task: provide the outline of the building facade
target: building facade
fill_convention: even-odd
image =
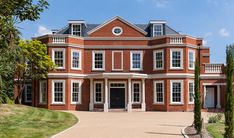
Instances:
[[[119,17],[115,17],[101,24],[89,24],[82,20],[70,20],[67,26],[59,30],[54,30],[53,34],[41,36],[35,38],[46,44],[48,49],[48,53],[57,66],[55,71],[50,71],[46,80],[35,82],[36,86],[33,92],[30,84],[26,85],[23,97],[25,103],[33,104],[33,106],[59,110],[85,110],[96,111],[98,110],[106,112],[117,109],[129,111],[189,111],[193,110],[194,100],[194,76],[195,60],[199,60],[201,69],[201,78],[200,89],[203,108],[224,108],[225,76],[223,72],[224,64],[210,64],[210,56],[209,47],[203,46],[203,39],[187,35],[182,35],[167,25],[166,21],[162,20],[153,20],[146,24],[133,24]]]

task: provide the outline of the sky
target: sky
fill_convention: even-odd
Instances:
[[[227,45],[234,43],[234,0],[48,0],[50,5],[48,9],[43,12],[40,19],[34,22],[28,21],[16,25],[20,28],[22,39],[30,39],[33,37],[51,33],[50,29],[59,29],[67,25],[68,20],[76,19],[80,19],[84,20],[88,23],[102,23],[116,16],[120,16],[131,23],[149,23],[150,20],[166,20],[168,25],[182,34],[186,34],[198,37],[202,37],[204,40],[204,45],[210,47],[210,59],[211,63],[225,63],[225,50]]]

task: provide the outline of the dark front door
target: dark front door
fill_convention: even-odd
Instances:
[[[110,108],[125,108],[125,88],[110,88]]]

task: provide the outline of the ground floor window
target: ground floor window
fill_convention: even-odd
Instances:
[[[132,85],[132,93],[133,103],[140,103],[141,99],[141,83],[139,82],[133,82]]]
[[[192,104],[194,103],[194,82],[193,81],[189,81],[188,85],[189,93],[189,103]]]
[[[94,93],[94,99],[95,103],[103,103],[103,82],[94,82],[94,91],[95,95]]]
[[[74,103],[81,103],[81,82],[77,80],[75,80],[71,82],[71,102]]]
[[[65,80],[54,80],[53,83],[52,88],[53,86],[52,90],[53,90],[52,94],[53,94],[52,96],[53,100],[52,98],[52,103],[57,104],[64,104],[65,102]]]
[[[24,91],[24,96],[25,102],[32,102],[32,85],[30,84],[25,84]]]
[[[46,104],[47,100],[47,83],[44,79],[44,81],[40,81],[40,96],[39,100],[40,104]]]
[[[171,80],[171,88],[170,86],[171,90],[170,89],[171,93],[171,103],[175,103],[182,104],[183,100],[183,93],[182,95],[183,89],[183,80]]]
[[[154,84],[154,103],[156,103],[157,105],[157,103],[161,104],[164,103],[164,81],[155,81]]]

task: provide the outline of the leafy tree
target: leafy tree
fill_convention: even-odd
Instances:
[[[233,85],[232,87],[233,80],[234,62],[234,45],[228,45],[226,49],[226,64],[227,64],[225,69],[226,79],[226,86],[225,103],[225,132],[224,136],[225,138],[229,138],[234,137],[233,132]]]
[[[21,40],[18,45],[21,49],[21,55],[22,55],[17,65],[17,69],[16,74],[18,81],[17,85],[21,88],[19,92],[19,96],[18,98],[20,104],[21,100],[21,97],[25,82],[26,79],[30,79],[32,82],[32,89],[34,92],[34,82],[41,79],[45,79],[47,76],[49,70],[53,70],[55,66],[55,65],[48,54],[47,53],[47,49],[46,45],[41,43],[41,41],[35,40],[30,40],[32,41],[26,40],[27,41]]]
[[[200,93],[200,64],[201,63],[197,62],[195,64],[195,94],[194,101],[195,99],[194,104],[194,126],[198,134],[202,133],[201,132],[202,127],[201,112],[201,103],[200,98],[201,100]]]
[[[14,87],[13,83],[14,77],[14,72],[17,66],[15,64],[18,57],[19,52],[17,52],[18,48],[17,44],[18,44],[20,33],[19,28],[16,27],[16,24],[27,20],[34,21],[38,19],[39,19],[41,13],[47,8],[48,8],[49,3],[45,0],[0,0],[0,54],[0,98],[1,102],[6,102],[6,98],[8,99],[13,97],[13,91]]]

